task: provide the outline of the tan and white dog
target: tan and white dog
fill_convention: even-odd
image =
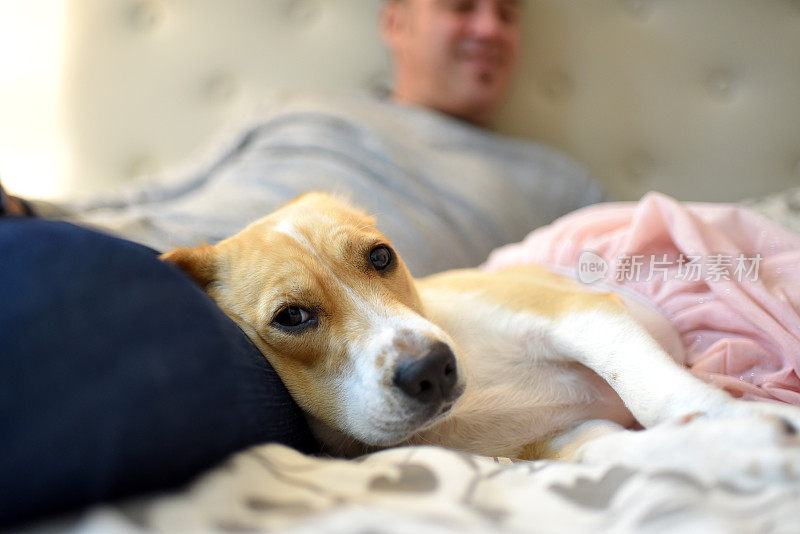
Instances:
[[[523,267],[492,274],[473,270],[456,270],[415,281],[385,236],[377,230],[373,219],[340,199],[313,192],[247,227],[240,233],[213,246],[177,249],[162,256],[187,271],[259,347],[307,415],[318,436],[336,452],[349,455],[396,444],[435,444],[486,455],[519,458],[551,457],[596,460],[652,461],[664,447],[684,448],[678,457],[662,460],[680,462],[740,462],[736,476],[793,476],[800,473],[800,451],[794,429],[800,422],[800,410],[787,406],[739,401],[699,380],[675,363],[629,312],[615,293],[599,293],[538,267]],[[721,453],[709,447],[709,431],[720,440],[739,440],[740,444]],[[635,421],[647,428],[665,422],[671,433],[625,432]],[[752,459],[761,462],[754,474]]]

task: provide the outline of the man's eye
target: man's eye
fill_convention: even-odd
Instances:
[[[466,13],[470,12],[474,9],[475,5],[475,0],[451,0],[447,3],[447,7],[451,10],[455,12],[462,13]]]
[[[288,329],[296,329],[311,325],[316,323],[316,318],[313,312],[297,306],[287,306],[278,312],[271,323],[276,326]]]
[[[515,6],[516,7],[501,6],[498,13],[499,19],[503,22],[509,24],[515,23],[519,21],[519,8]]]

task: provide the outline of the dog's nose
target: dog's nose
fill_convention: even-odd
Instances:
[[[395,385],[411,397],[416,400],[426,403],[440,402],[444,400],[450,400],[457,380],[457,372],[455,356],[447,344],[437,341],[423,358],[406,361],[398,365],[393,380]]]

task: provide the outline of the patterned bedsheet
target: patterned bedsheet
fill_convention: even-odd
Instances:
[[[387,450],[350,461],[307,457],[281,445],[264,445],[239,453],[180,492],[95,509],[73,520],[40,527],[45,531],[54,526],[69,532],[253,532],[406,534],[410,532],[453,533],[516,532],[693,532],[782,533],[797,532],[800,524],[800,483],[784,484],[755,491],[738,489],[728,485],[704,483],[687,471],[634,469],[617,465],[589,465],[551,461],[520,462],[475,456],[434,447],[410,447]]]

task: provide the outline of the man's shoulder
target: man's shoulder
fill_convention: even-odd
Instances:
[[[545,183],[552,189],[563,189],[566,196],[583,198],[579,191],[592,190],[591,200],[600,200],[602,195],[594,191],[597,187],[584,166],[560,149],[537,141],[513,136],[469,123],[430,109],[397,103],[389,99],[363,95],[304,95],[285,100],[270,113],[265,130],[273,140],[280,139],[281,143],[316,143],[348,154],[359,159],[374,156],[410,167],[405,171],[425,174],[453,167],[469,174],[489,174],[496,183],[527,189]]]
[[[293,122],[303,121],[320,125],[332,122],[355,129],[363,129],[375,134],[401,140],[405,138],[426,142],[432,146],[494,152],[503,160],[509,157],[537,159],[542,158],[565,162],[571,160],[566,154],[550,146],[531,140],[513,136],[495,130],[474,125],[437,111],[422,107],[398,103],[390,99],[367,94],[302,94],[277,100],[270,105],[260,119],[260,123]]]
[[[404,114],[400,113],[389,101],[366,94],[329,94],[303,93],[276,99],[268,104],[258,118],[258,122],[267,122],[301,116],[317,116],[321,118],[327,117],[358,125],[380,125],[384,123],[404,119]]]

